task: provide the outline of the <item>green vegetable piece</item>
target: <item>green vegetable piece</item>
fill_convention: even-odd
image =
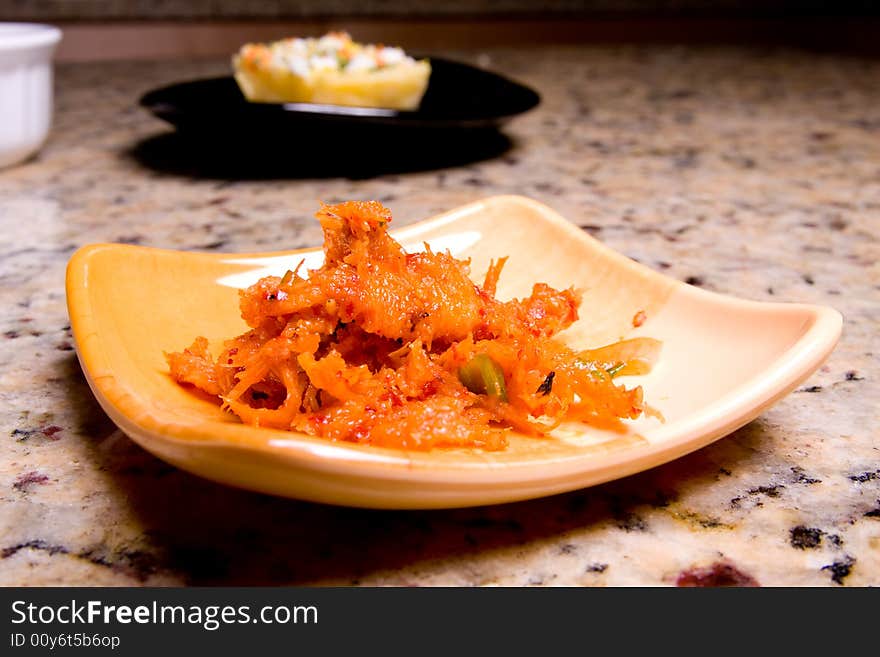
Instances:
[[[606,371],[612,378],[625,368],[625,363],[620,362],[606,369]]]
[[[467,363],[459,369],[458,376],[460,381],[467,389],[476,394],[484,394],[490,397],[498,399],[504,402],[508,401],[506,386],[503,370],[498,364],[485,354],[477,354]]]

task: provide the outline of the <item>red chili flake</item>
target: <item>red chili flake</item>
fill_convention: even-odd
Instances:
[[[380,400],[385,401],[390,401],[392,406],[395,407],[402,406],[405,399],[399,391],[392,387],[385,393],[380,397]]]
[[[632,323],[633,327],[639,327],[647,320],[647,316],[644,310],[640,310],[633,316]]]
[[[369,429],[364,422],[360,421],[355,424],[353,428],[352,434],[357,442],[367,442],[369,438]]]
[[[24,491],[30,484],[43,484],[49,481],[49,477],[47,475],[34,471],[30,471],[19,476],[13,484],[13,488],[20,491]]]
[[[322,413],[316,414],[310,417],[309,420],[310,423],[316,426],[322,425],[326,425],[329,420],[328,416]]]
[[[756,587],[760,586],[757,580],[751,576],[741,571],[729,561],[718,561],[705,568],[692,568],[682,571],[675,582],[678,587]]]
[[[60,436],[56,436],[57,433],[63,430],[62,427],[55,425],[50,425],[41,429],[41,433],[48,438],[54,441],[60,440]]]

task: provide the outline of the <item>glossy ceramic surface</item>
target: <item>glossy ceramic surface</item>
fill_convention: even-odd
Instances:
[[[268,274],[281,274],[305,258],[307,268],[321,264],[321,250],[247,255],[198,254],[110,244],[86,246],[71,257],[67,275],[68,306],[79,359],[93,392],[112,420],[145,449],[181,468],[219,482],[279,495],[345,505],[384,508],[442,508],[514,501],[573,490],[631,474],[667,462],[707,444],[747,423],[806,379],[828,357],[839,336],[843,319],[835,310],[819,306],[759,303],[714,294],[670,279],[603,246],[545,206],[523,197],[500,196],[473,203],[394,233],[409,250],[420,250],[422,242],[472,260],[472,274],[480,280],[491,258],[510,255],[497,289],[500,298],[526,295],[537,280],[559,287],[574,285],[584,291],[580,320],[562,335],[572,346],[586,348],[637,335],[656,337],[664,343],[659,362],[648,376],[620,379],[629,385],[642,384],[648,402],[663,413],[666,422],[648,418],[629,423],[624,433],[612,433],[577,424],[565,425],[545,440],[513,435],[506,451],[445,450],[408,452],[328,441],[295,433],[245,426],[211,400],[173,382],[162,352],[180,350],[201,334],[215,344],[246,329],[238,313],[237,290]],[[644,310],[648,320],[634,330],[633,315]]]
[[[223,130],[226,135],[248,134],[258,129],[275,132],[305,128],[357,128],[432,129],[496,127],[515,115],[528,111],[540,103],[540,96],[532,89],[492,72],[458,62],[431,57],[432,72],[427,90],[418,109],[414,111],[322,105],[303,103],[273,104],[247,102],[232,76],[188,81],[153,90],[142,97],[139,103],[157,116],[180,128],[201,131]]]
[[[61,31],[53,26],[28,23],[10,23],[0,22],[0,120],[0,168],[23,162],[40,150],[48,136],[52,121],[53,103],[53,74],[52,55],[61,37]]]

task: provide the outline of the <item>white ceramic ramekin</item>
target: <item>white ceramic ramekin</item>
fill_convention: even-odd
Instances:
[[[47,137],[51,123],[53,94],[52,85],[52,54],[61,37],[61,30],[48,25],[25,23],[0,23],[0,168],[23,161],[38,151]]]

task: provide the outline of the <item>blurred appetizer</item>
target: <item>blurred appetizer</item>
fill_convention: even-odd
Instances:
[[[241,91],[249,101],[269,103],[308,103],[411,110],[417,109],[427,88],[431,70],[429,60],[415,60],[399,48],[357,43],[345,32],[331,32],[319,38],[290,38],[268,43],[245,44],[233,58],[234,74]]]

